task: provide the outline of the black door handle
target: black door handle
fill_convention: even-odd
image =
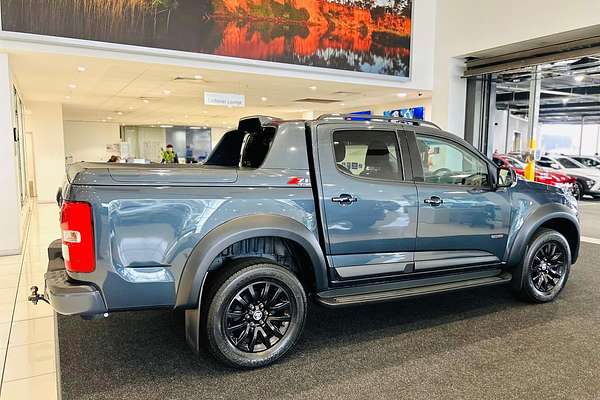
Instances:
[[[341,194],[337,197],[333,197],[330,201],[335,202],[342,204],[340,205],[348,205],[353,203],[357,201],[359,199],[348,194]]]
[[[424,203],[432,206],[440,206],[442,203],[443,205],[443,201],[440,197],[436,196],[432,196],[428,199],[426,199],[425,198]]]

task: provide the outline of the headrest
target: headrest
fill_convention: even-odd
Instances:
[[[388,147],[382,142],[376,141],[369,144],[366,156],[385,156],[389,154],[390,153]]]
[[[345,143],[341,142],[334,141],[334,146],[335,158],[337,163],[341,162],[345,159],[346,153],[346,148]]]

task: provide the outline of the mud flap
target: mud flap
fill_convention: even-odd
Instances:
[[[198,307],[193,309],[185,309],[185,322],[186,340],[189,346],[195,354],[199,354],[200,350],[200,311]]]

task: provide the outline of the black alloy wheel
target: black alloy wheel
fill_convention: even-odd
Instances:
[[[535,288],[542,293],[551,293],[554,288],[561,282],[564,277],[566,270],[566,255],[561,243],[552,241],[546,243],[538,249],[531,264],[530,271],[530,277]]]
[[[221,267],[218,276],[211,284],[204,302],[205,334],[209,348],[213,355],[223,362],[237,368],[257,368],[271,364],[288,352],[294,345],[303,330],[307,311],[307,300],[305,291],[298,277],[290,270],[269,260],[252,258],[232,261]]]
[[[561,233],[552,229],[540,228],[531,239],[524,255],[522,263],[513,271],[513,287],[521,299],[532,302],[541,303],[553,301],[563,289],[569,277],[571,265],[571,249],[569,243]]]
[[[266,281],[257,281],[247,285],[238,292],[229,303],[227,311],[223,316],[223,330],[232,344],[241,351],[251,353],[262,352],[276,345],[284,336],[288,330],[294,310],[290,301],[290,294],[278,283]]]

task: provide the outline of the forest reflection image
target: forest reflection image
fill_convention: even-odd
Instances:
[[[409,73],[412,0],[0,0],[2,15],[2,25],[5,30],[135,45],[295,64],[401,76],[406,77]]]

